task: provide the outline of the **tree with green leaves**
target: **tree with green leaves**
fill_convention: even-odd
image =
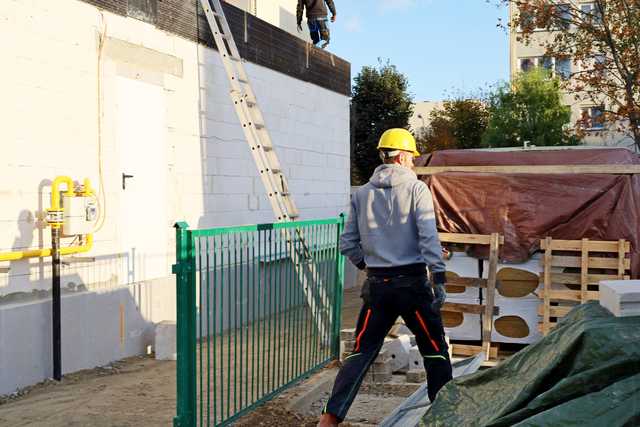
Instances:
[[[378,66],[365,66],[354,79],[353,94],[351,106],[352,110],[351,118],[352,122],[352,184],[361,185],[367,181],[380,161],[376,147],[379,138],[386,129],[393,128],[408,128],[408,123],[413,111],[413,103],[412,98],[408,91],[408,80],[397,68],[388,61],[379,60]]]
[[[611,129],[624,132],[633,138],[637,150],[640,150],[640,0],[593,0],[589,2],[536,0],[499,0],[499,2],[513,7],[513,20],[509,24],[516,34],[518,41],[543,47],[547,58],[565,58],[575,65],[563,83],[564,88],[574,94],[576,101],[585,101],[597,106],[602,115],[598,118],[599,126],[606,125]],[[547,36],[541,37],[541,28]]]
[[[417,134],[419,148],[425,152],[446,149],[462,149],[477,148],[481,146],[482,137],[488,125],[489,115],[486,103],[481,100],[462,97],[444,101],[442,108],[436,108],[429,115],[429,124],[426,129],[421,129]]]
[[[481,144],[485,147],[506,147],[521,146],[526,142],[538,146],[576,145],[580,141],[573,133],[570,125],[571,117],[571,108],[562,103],[559,78],[553,78],[547,70],[537,68],[530,71],[517,75],[510,84],[505,83],[497,87],[495,91],[488,96],[490,119]]]

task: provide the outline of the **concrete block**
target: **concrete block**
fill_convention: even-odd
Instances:
[[[383,383],[391,381],[391,380],[393,376],[391,372],[377,373],[372,372],[371,368],[365,376],[364,381],[370,383]]]
[[[426,381],[426,373],[424,369],[412,369],[407,372],[406,377],[406,381],[409,383],[422,383]]]
[[[177,346],[176,342],[177,338],[176,333],[176,322],[172,321],[162,321],[156,326],[155,333],[155,342],[154,347],[156,360],[177,360],[177,355],[176,350]]]
[[[424,360],[417,346],[413,346],[410,350],[409,355],[409,372],[413,370],[424,370]]]
[[[445,260],[446,269],[448,274],[460,277],[479,278],[479,262],[483,262],[475,258],[468,256],[464,253],[458,252],[454,252],[452,257],[448,260]],[[465,299],[476,299],[480,296],[478,288],[471,287],[449,286],[447,288],[448,298]]]
[[[541,261],[542,255],[536,254],[527,261],[523,263],[498,263],[498,285],[495,295],[495,302],[497,306],[505,302],[528,301],[539,300],[538,295],[543,286],[539,278],[543,270]],[[489,268],[488,261],[484,261],[484,277],[487,278]]]
[[[617,317],[634,316],[640,316],[640,280],[611,280],[607,281],[601,281],[599,285],[600,297],[600,304],[607,309]]]
[[[391,364],[393,373],[404,369],[408,366],[409,360],[410,340],[408,336],[402,336],[395,339],[386,338],[382,348],[383,348],[392,360]]]
[[[347,329],[342,329],[340,332],[340,339],[343,340],[353,340],[355,336],[355,328],[345,328]]]
[[[388,332],[388,336],[394,337],[396,338],[401,336],[402,335],[413,335],[413,334],[409,328],[403,323],[396,323],[391,329],[389,333]]]
[[[452,312],[448,312],[442,311],[442,317],[446,335],[455,340],[464,340],[468,341],[481,339],[481,319],[480,315],[476,314]],[[479,300],[471,298],[467,299],[463,298],[451,297],[453,298],[447,298],[447,302],[455,303],[474,304],[479,304]]]
[[[508,302],[503,299],[500,304],[500,316],[493,316],[492,342],[511,343],[527,344],[534,343],[542,338],[538,325],[540,318],[537,311],[540,304],[540,300],[526,300],[512,299]]]

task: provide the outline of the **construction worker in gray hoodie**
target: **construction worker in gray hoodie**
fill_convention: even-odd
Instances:
[[[415,336],[427,375],[428,397],[433,402],[439,389],[453,377],[440,311],[445,299],[445,268],[442,258],[442,249],[437,232],[432,196],[426,184],[418,180],[413,170],[413,158],[419,156],[414,137],[406,129],[389,129],[381,136],[378,147],[383,164],[376,168],[368,183],[360,188],[352,195],[350,213],[340,240],[340,250],[358,269],[366,269],[367,277],[361,291],[362,305],[355,332],[355,344],[352,352],[344,361],[335,381],[331,396],[323,410],[319,427],[335,426],[344,420],[367,371],[381,349],[385,337],[400,315]]]
[[[333,0],[298,0],[297,7],[297,28],[300,33],[302,30],[302,19],[304,10],[306,9],[307,22],[313,44],[317,45],[322,39],[324,42],[320,48],[326,48],[330,41],[330,32],[328,22],[328,16],[327,5],[332,14],[331,21],[335,23],[336,17],[336,9]]]

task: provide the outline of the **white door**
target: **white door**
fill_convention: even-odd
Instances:
[[[118,172],[119,210],[118,233],[121,251],[124,252],[123,268],[120,283],[133,283],[170,275],[168,255],[168,235],[171,231],[167,218],[167,147],[166,102],[163,88],[149,83],[118,76],[116,80],[116,137],[120,161],[120,168]]]

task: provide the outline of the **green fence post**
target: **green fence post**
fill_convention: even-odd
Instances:
[[[338,218],[337,226],[336,247],[336,267],[335,290],[334,294],[335,300],[334,308],[332,346],[332,353],[334,358],[339,359],[340,357],[340,339],[341,317],[341,311],[343,298],[344,278],[344,256],[340,253],[339,246],[339,239],[344,229],[345,221],[345,217],[344,213],[341,213]]]
[[[177,415],[174,419],[174,427],[196,427],[196,401],[197,397],[196,382],[196,300],[195,277],[196,279],[193,239],[187,223],[179,222],[174,225],[176,229],[176,264],[173,265],[172,272],[176,275],[177,327]]]

